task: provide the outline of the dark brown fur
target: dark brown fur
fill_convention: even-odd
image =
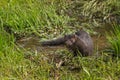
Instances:
[[[81,53],[83,57],[84,56],[91,56],[93,53],[93,42],[89,34],[86,32],[82,30],[79,31],[78,30],[75,34],[65,35],[65,36],[54,40],[42,42],[41,44],[44,46],[54,46],[63,44],[66,45],[69,50],[72,51],[75,56],[79,54],[77,53]]]

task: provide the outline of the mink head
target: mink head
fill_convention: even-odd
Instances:
[[[77,36],[78,35],[73,34],[75,35],[66,35],[65,38],[66,39],[65,43],[67,46],[71,46],[72,45],[76,42]]]

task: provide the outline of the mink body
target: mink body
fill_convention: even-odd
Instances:
[[[83,30],[82,30],[75,32],[75,34],[72,34],[66,35],[63,37],[53,40],[41,42],[41,45],[44,46],[53,46],[62,45],[66,45],[66,47],[75,55],[73,56],[77,56],[79,53],[83,56],[91,56],[93,53],[93,42],[89,34]]]

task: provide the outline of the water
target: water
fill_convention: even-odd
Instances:
[[[55,51],[59,49],[63,49],[66,47],[64,46],[52,46],[48,47],[50,46],[44,47],[43,48],[40,44],[40,38],[31,36],[32,37],[27,37],[26,39],[26,37],[19,40],[17,42],[20,46],[21,47],[31,51],[39,51],[37,52],[45,51],[49,51],[47,52],[51,51]],[[106,32],[109,32],[110,30],[109,26],[101,28],[99,28],[99,27],[94,30],[95,31],[99,34],[95,35],[92,35],[92,38],[94,43],[95,49],[96,47],[99,51],[100,50],[104,49],[108,47],[108,45],[106,37]]]

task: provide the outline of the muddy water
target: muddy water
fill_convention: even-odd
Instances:
[[[42,47],[40,43],[40,38],[36,37],[29,37],[27,38],[23,38],[17,41],[17,44],[22,48],[24,48],[30,51],[44,52],[46,53],[51,52],[53,52],[57,50],[58,49],[63,49],[66,47],[64,46],[50,46]]]
[[[55,64],[56,68],[59,68],[63,65],[61,64],[66,64],[63,66],[68,66],[66,67],[70,68],[70,70],[74,70],[74,67],[76,70],[76,67],[73,63],[71,67],[70,59],[71,61],[72,59],[68,56],[64,56],[64,53],[60,52],[60,50],[66,50],[68,49],[64,46],[52,46],[42,47],[40,44],[40,38],[36,37],[32,37],[34,36],[31,37],[23,38],[17,41],[17,43],[21,48],[25,49],[25,53],[27,56],[26,51],[26,50],[29,51],[36,52],[40,54],[41,57],[42,55],[43,60],[47,61],[51,63],[52,62]],[[91,36],[93,40],[95,48],[95,52],[98,52],[107,48],[108,48],[108,45],[105,33],[106,31],[109,32],[108,30],[110,30],[109,25],[108,27],[102,28],[96,28],[94,31],[98,32],[96,33],[98,34],[94,35]],[[24,57],[32,61],[36,60],[35,59],[34,56],[30,55],[26,57]],[[58,53],[56,52],[59,51]]]
[[[59,49],[60,50],[61,49],[65,49],[65,46],[56,46],[52,47],[54,46],[50,47],[44,47],[40,46],[40,38],[36,37],[30,37],[26,38],[23,38],[17,41],[17,42],[20,46],[21,47],[31,51],[44,52],[48,53],[49,52],[53,52]],[[103,27],[99,27],[94,30],[95,31],[97,32],[97,35],[93,35],[91,36],[93,40],[95,48],[95,49],[100,50],[106,49],[108,46],[107,40],[106,37],[106,32],[109,32],[111,30],[109,25],[106,25],[108,26],[101,28]]]
[[[107,36],[105,35],[109,34],[110,34],[110,33],[113,29],[111,25],[109,24],[104,24],[106,25],[102,25],[104,26],[102,27],[95,28],[94,32],[95,30],[97,33],[97,35],[93,35],[92,38],[94,42],[95,48],[95,49],[99,50],[103,50],[107,48],[109,48],[109,44],[107,38]]]

